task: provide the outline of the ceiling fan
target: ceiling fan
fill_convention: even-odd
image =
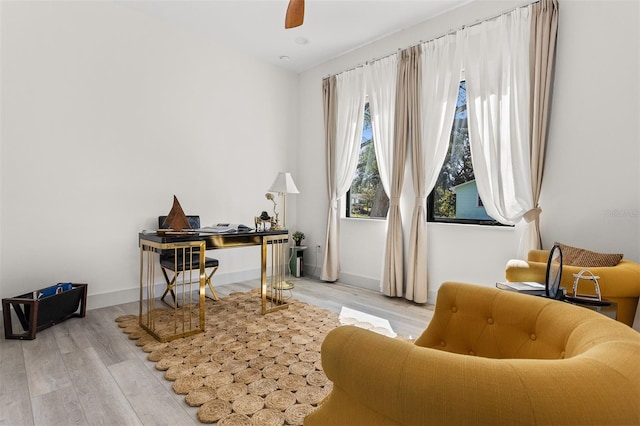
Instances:
[[[290,0],[287,10],[285,20],[285,29],[288,29],[300,26],[303,24],[304,18],[304,0]]]

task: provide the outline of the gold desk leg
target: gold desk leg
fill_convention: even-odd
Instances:
[[[158,243],[145,241],[140,244],[141,251],[140,268],[140,292],[139,325],[160,342],[165,342],[202,332],[205,328],[205,291],[206,285],[205,258],[204,254],[206,245],[204,241],[167,243]],[[169,309],[173,311],[169,316],[164,315],[164,328],[158,320],[160,311],[166,312],[166,308],[162,309],[156,307],[157,300],[155,294],[155,271],[159,250],[174,250],[176,255],[174,269],[178,271],[178,264],[182,261],[180,278],[175,279],[176,297],[181,289],[182,306],[178,306],[177,299],[173,301],[174,305]],[[187,265],[191,265],[194,255],[199,255],[198,279],[194,281],[195,270],[191,271]],[[192,283],[198,283],[198,307],[194,304]],[[196,307],[198,316],[194,316]]]
[[[261,299],[262,313],[263,315],[267,313],[267,274],[266,270],[267,254],[267,242],[266,237],[263,237],[261,247]]]
[[[288,247],[288,235],[282,236],[275,235],[273,236],[264,236],[262,241],[261,260],[261,286],[262,314],[288,308],[288,305],[283,296],[283,284],[286,279],[287,256],[286,251]]]
[[[155,297],[155,253],[154,248],[144,243],[140,243],[140,283],[139,306],[139,325],[156,337],[152,330],[155,329],[154,301]]]
[[[201,241],[200,245],[199,254],[199,271],[200,275],[199,292],[199,308],[200,330],[203,331],[205,330],[205,300],[206,292],[207,278],[205,270],[206,250],[206,245],[204,241]]]
[[[142,317],[143,313],[143,304],[144,294],[143,290],[144,282],[144,260],[145,246],[142,242],[140,245],[140,266],[139,289],[139,311],[138,320],[139,324],[143,323]]]

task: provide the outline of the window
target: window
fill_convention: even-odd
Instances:
[[[467,111],[466,82],[461,80],[459,88],[455,114],[450,137],[449,148],[441,172],[434,188],[428,198],[428,211],[427,220],[431,222],[465,223],[470,224],[493,225],[500,224],[488,215],[478,194],[471,159],[468,130]]]
[[[354,218],[385,218],[389,207],[389,200],[381,183],[373,140],[372,128],[369,107],[369,103],[367,102],[364,109],[363,131],[357,168],[350,189],[347,193],[346,200],[346,216]]]

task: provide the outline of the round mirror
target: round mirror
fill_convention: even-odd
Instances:
[[[560,248],[558,245],[554,245],[550,251],[547,265],[545,285],[547,297],[555,299],[562,299],[563,294],[559,294],[560,284],[562,272],[562,253]]]

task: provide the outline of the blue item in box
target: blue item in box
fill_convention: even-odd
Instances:
[[[37,292],[36,299],[40,300],[40,299],[64,292],[72,289],[72,283],[57,283],[59,284],[42,289]]]

